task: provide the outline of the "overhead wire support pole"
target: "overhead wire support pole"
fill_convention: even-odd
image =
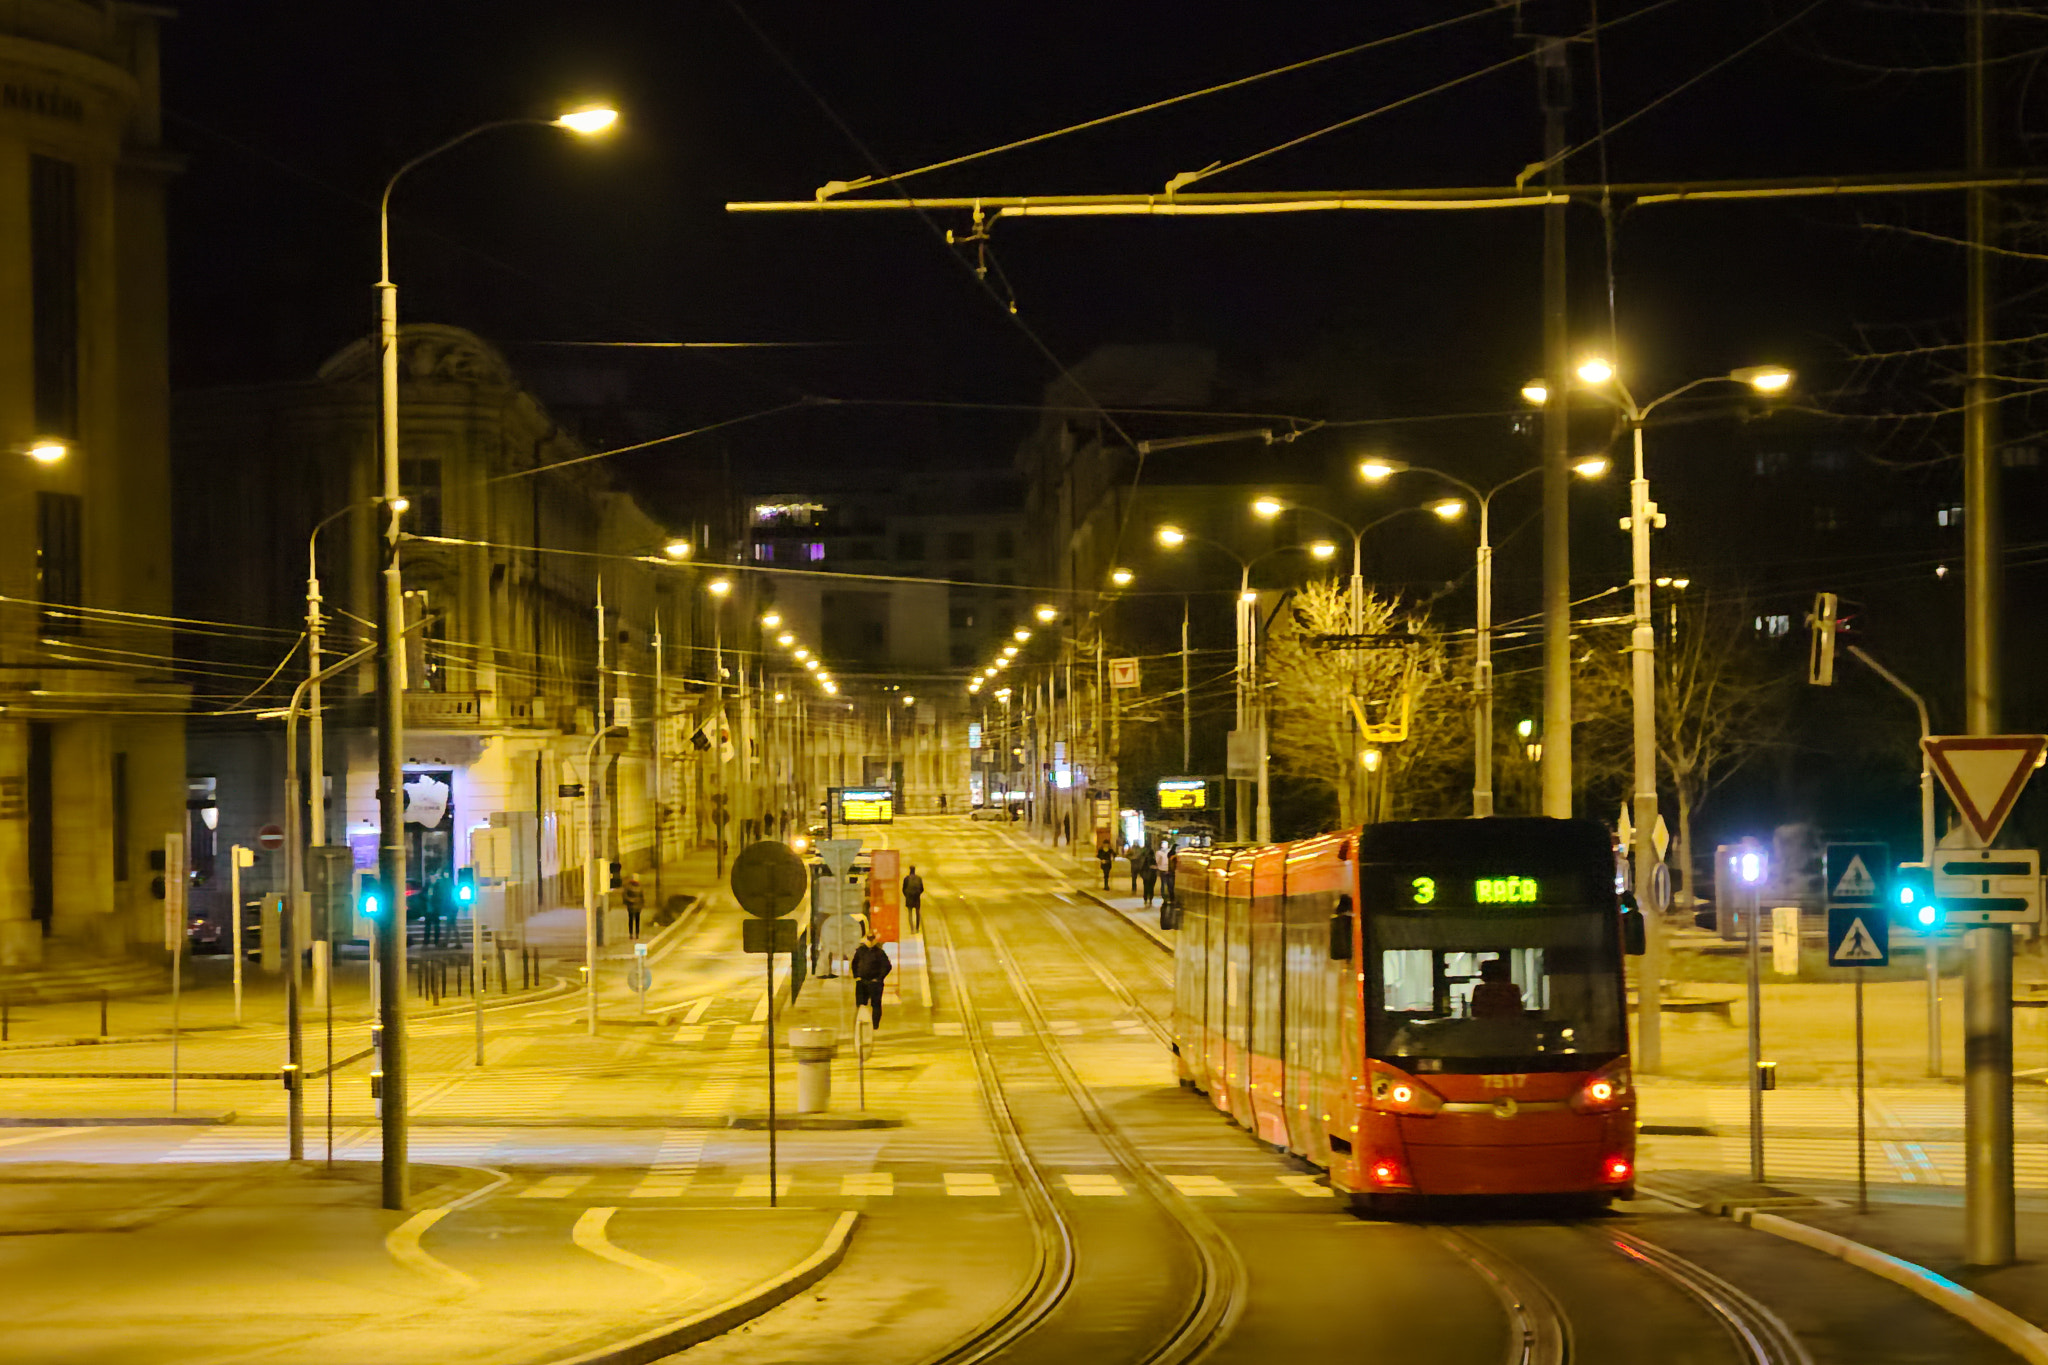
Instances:
[[[1993,279],[1995,205],[1988,187],[1967,191],[1966,384],[1963,424],[1966,731],[1972,735],[1997,735],[2001,724],[2002,511],[1997,447]],[[2009,925],[1977,925],[1966,929],[1964,1001],[1965,1113],[1965,1262],[1976,1267],[2012,1264],[2016,1254],[2012,1093],[2012,933]],[[1990,79],[1985,0],[1972,0],[1968,12],[1967,148],[1969,170],[1982,175],[1991,164]]]
[[[1569,818],[1573,813],[1569,536],[1569,348],[1566,241],[1568,200],[1555,194],[1562,181],[1562,155],[1565,145],[1564,115],[1570,101],[1570,73],[1566,43],[1547,39],[1538,54],[1539,97],[1544,117],[1545,183],[1555,200],[1544,208],[1542,259],[1543,283],[1542,352],[1548,392],[1542,415],[1542,619],[1543,745],[1540,766],[1541,814],[1554,818]]]

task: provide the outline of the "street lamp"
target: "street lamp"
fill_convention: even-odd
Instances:
[[[1058,609],[1050,605],[1039,605],[1035,611],[1036,619],[1042,623],[1049,624],[1057,620],[1059,615]]]
[[[1640,971],[1638,1053],[1643,1070],[1653,1072],[1661,1066],[1661,976],[1663,957],[1661,908],[1648,903],[1652,870],[1658,861],[1654,836],[1657,814],[1654,679],[1655,638],[1652,621],[1650,532],[1666,520],[1651,497],[1645,469],[1643,432],[1651,412],[1666,402],[1707,384],[1736,382],[1764,395],[1781,395],[1792,385],[1793,373],[1781,366],[1754,366],[1693,380],[1639,406],[1622,378],[1605,358],[1591,357],[1580,364],[1576,374],[1595,396],[1621,411],[1632,431],[1633,475],[1630,486],[1630,513],[1620,524],[1631,536],[1632,629],[1630,642],[1634,776],[1633,807],[1634,831],[1633,882],[1637,895],[1645,899],[1647,944]]]
[[[70,450],[68,443],[54,438],[44,438],[33,441],[20,451],[32,460],[43,465],[52,465],[60,463],[68,457]]]
[[[1120,587],[1128,587],[1134,580],[1134,574],[1130,570],[1123,568],[1117,568],[1112,570],[1109,576],[1113,585]]]
[[[782,619],[779,613],[772,611],[763,614],[760,619],[763,627],[773,630],[781,625]]]
[[[389,201],[400,180],[413,169],[488,131],[515,126],[558,126],[580,134],[599,132],[616,120],[616,112],[592,108],[569,112],[555,120],[525,118],[494,121],[479,125],[405,162],[386,182],[379,203],[380,277],[376,287],[379,304],[382,500],[390,514],[385,531],[378,615],[379,815],[379,875],[399,908],[405,901],[405,863],[403,771],[404,738],[401,635],[404,627],[398,512],[400,482],[397,290],[390,269]],[[385,1209],[405,1209],[409,1194],[405,1009],[405,920],[402,908],[379,918],[376,929],[386,951],[379,981],[382,1083],[382,1201]]]
[[[1491,657],[1493,578],[1493,549],[1490,538],[1490,502],[1497,493],[1541,471],[1539,466],[1522,471],[1484,491],[1463,479],[1440,470],[1387,461],[1367,461],[1380,471],[1376,476],[1366,476],[1366,465],[1361,465],[1361,476],[1383,479],[1392,474],[1411,471],[1431,475],[1464,490],[1479,505],[1479,534],[1475,578],[1475,647],[1473,669],[1474,788],[1473,817],[1484,818],[1494,815],[1493,748],[1493,667]],[[1428,508],[1447,521],[1461,517],[1466,507],[1462,499],[1442,499]],[[1603,457],[1589,457],[1573,464],[1573,472],[1585,478],[1599,477],[1608,467]]]
[[[1021,644],[1028,641],[1032,636],[1032,631],[1027,628],[1019,627],[1013,631],[1013,638],[1017,643]]]
[[[667,542],[663,547],[663,552],[668,558],[680,560],[689,558],[693,553],[694,547],[690,541],[678,539]]]

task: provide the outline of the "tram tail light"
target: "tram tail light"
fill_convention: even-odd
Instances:
[[[1393,1156],[1383,1155],[1374,1159],[1367,1168],[1368,1178],[1375,1187],[1386,1189],[1410,1189],[1410,1183],[1402,1162]]]
[[[1381,1063],[1374,1063],[1372,1068],[1371,1091],[1373,1105],[1378,1111],[1415,1116],[1433,1116],[1445,1103],[1443,1097],[1430,1087],[1394,1068]]]
[[[1601,1177],[1604,1184],[1623,1184],[1630,1180],[1634,1173],[1633,1164],[1628,1157],[1618,1154],[1609,1156],[1602,1162]]]
[[[1631,1074],[1625,1058],[1617,1058],[1591,1075],[1570,1100],[1571,1107],[1581,1113],[1611,1113],[1629,1103],[1633,1095]]]

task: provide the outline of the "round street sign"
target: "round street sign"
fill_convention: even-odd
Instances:
[[[653,980],[653,972],[644,962],[637,960],[627,968],[626,983],[629,989],[640,991],[651,987]]]
[[[731,889],[743,909],[750,914],[767,919],[778,918],[794,910],[808,891],[808,874],[803,860],[783,842],[764,839],[750,845],[739,853],[733,863],[730,876]]]
[[[285,837],[282,828],[275,824],[268,824],[261,828],[258,834],[258,842],[265,850],[276,850],[283,846]]]

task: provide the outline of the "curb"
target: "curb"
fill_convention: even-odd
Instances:
[[[146,1114],[87,1116],[65,1115],[43,1116],[0,1116],[0,1128],[30,1127],[43,1128],[154,1126],[208,1126],[234,1123],[237,1116],[235,1111],[216,1111],[188,1114]]]
[[[777,1112],[773,1126],[779,1131],[850,1131],[902,1127],[907,1122],[902,1116],[882,1113],[836,1114],[787,1113]],[[723,1126],[736,1130],[766,1130],[770,1124],[765,1113],[731,1115]]]
[[[1161,937],[1158,932],[1139,922],[1106,900],[1099,893],[1082,886],[1076,891],[1111,914],[1115,918],[1139,933],[1157,948],[1170,953],[1174,951],[1173,943]]]
[[[2048,1365],[2048,1332],[1989,1299],[1929,1269],[1836,1234],[1755,1207],[1731,1205],[1722,1214],[1730,1220],[1833,1257],[1905,1289],[1969,1324],[2032,1365]],[[1678,1196],[1659,1193],[1646,1187],[1644,1192],[1667,1202],[1711,1214],[1709,1207]]]
[[[842,1213],[818,1249],[803,1261],[775,1277],[689,1317],[619,1343],[553,1361],[547,1365],[645,1365],[725,1333],[783,1303],[817,1283],[841,1263],[859,1214],[851,1210]]]

